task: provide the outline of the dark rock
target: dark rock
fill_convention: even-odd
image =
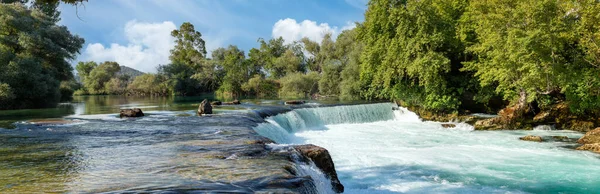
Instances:
[[[212,107],[210,103],[209,103],[207,99],[204,99],[200,104],[197,113],[200,116],[204,114],[212,114]]]
[[[305,145],[300,145],[294,146],[295,150],[299,152],[303,156],[313,161],[318,168],[331,180],[331,184],[335,192],[342,193],[344,190],[344,186],[340,182],[337,176],[337,174],[331,157],[327,150],[324,148],[310,144]]]
[[[285,104],[288,105],[299,105],[307,103],[305,101],[297,100],[289,100],[291,101],[286,101]]]
[[[228,102],[224,102],[221,104],[228,105],[237,105],[242,103],[238,100],[233,100],[235,101]]]
[[[524,141],[528,141],[541,142],[543,141],[542,137],[538,136],[528,135],[527,136],[521,137],[519,139]]]
[[[600,153],[600,143],[594,143],[592,144],[586,144],[576,148],[578,150],[585,150],[594,152],[599,153]]]
[[[454,124],[441,124],[442,127],[447,128],[454,128],[457,126]]]
[[[121,109],[120,112],[120,117],[140,117],[144,116],[144,114],[141,109],[137,108],[132,108],[134,109]]]
[[[582,137],[576,142],[582,144],[587,144],[600,143],[600,128],[597,128],[588,132]]]
[[[215,101],[211,102],[211,105],[222,105],[222,102],[220,101]]]
[[[552,136],[553,139],[557,141],[562,141],[566,142],[570,141],[569,137],[565,136]]]

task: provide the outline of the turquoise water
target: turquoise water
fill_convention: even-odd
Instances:
[[[458,123],[456,128],[446,129],[437,122],[423,122],[414,114],[402,108],[392,111],[393,104],[377,104],[338,108],[318,108],[297,110],[268,119],[269,123],[259,125],[254,129],[260,134],[284,144],[299,144],[310,143],[327,148],[332,156],[339,176],[346,189],[346,193],[596,193],[600,192],[600,155],[589,152],[571,149],[577,145],[569,142],[553,141],[551,136],[567,136],[572,140],[581,137],[581,133],[570,131],[544,130],[522,131],[474,131],[470,125]],[[539,135],[550,141],[541,143],[521,141],[517,139],[525,135]],[[315,115],[322,115],[321,119],[313,119]]]

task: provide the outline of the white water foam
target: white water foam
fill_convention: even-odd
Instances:
[[[309,143],[321,146],[329,150],[336,166],[340,180],[345,185],[347,193],[512,193],[587,193],[600,191],[600,181],[596,177],[600,172],[600,161],[597,154],[564,148],[573,144],[561,142],[550,142],[542,143],[522,141],[517,139],[523,135],[580,137],[580,133],[569,131],[544,130],[522,131],[474,131],[472,125],[457,123],[455,128],[443,128],[439,122],[423,122],[413,113],[401,107],[392,112],[390,103],[387,107],[378,105],[365,105],[326,110],[327,108],[299,111],[278,115],[286,118],[271,119],[269,123],[254,128],[257,132],[279,143],[305,144]],[[320,118],[316,122],[304,120],[309,113],[313,115],[325,114],[327,119]],[[365,113],[352,122],[340,118],[349,118],[357,112]],[[383,113],[371,109],[387,110],[393,116]],[[346,113],[337,110],[352,110]],[[372,117],[368,116],[372,112],[377,113]],[[298,125],[289,123],[303,123]]]

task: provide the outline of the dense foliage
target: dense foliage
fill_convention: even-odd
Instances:
[[[56,11],[56,4],[46,4],[34,3],[32,7],[28,7],[20,3],[14,3],[6,4],[0,3],[0,109],[48,107],[56,105],[61,99],[67,99],[71,96],[62,96],[61,93],[69,95],[69,91],[61,92],[61,87],[64,91],[73,78],[72,69],[69,61],[75,58],[83,44],[83,39],[70,33],[66,27],[57,25],[59,11]]]

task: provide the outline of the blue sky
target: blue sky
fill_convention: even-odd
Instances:
[[[342,30],[352,28],[354,22],[362,22],[367,0],[91,0],[82,6],[60,5],[62,19],[61,24],[67,26],[73,33],[85,38],[86,42],[77,60],[116,61],[123,65],[135,68],[145,72],[155,72],[155,67],[160,64],[168,63],[168,52],[173,43],[169,32],[187,21],[195,25],[196,30],[201,32],[206,43],[208,51],[221,47],[225,47],[231,44],[236,45],[246,51],[253,47],[258,47],[257,39],[261,37],[267,39],[273,37],[283,36],[289,42],[300,39],[303,35],[319,42],[323,34],[328,32],[338,35]]]

